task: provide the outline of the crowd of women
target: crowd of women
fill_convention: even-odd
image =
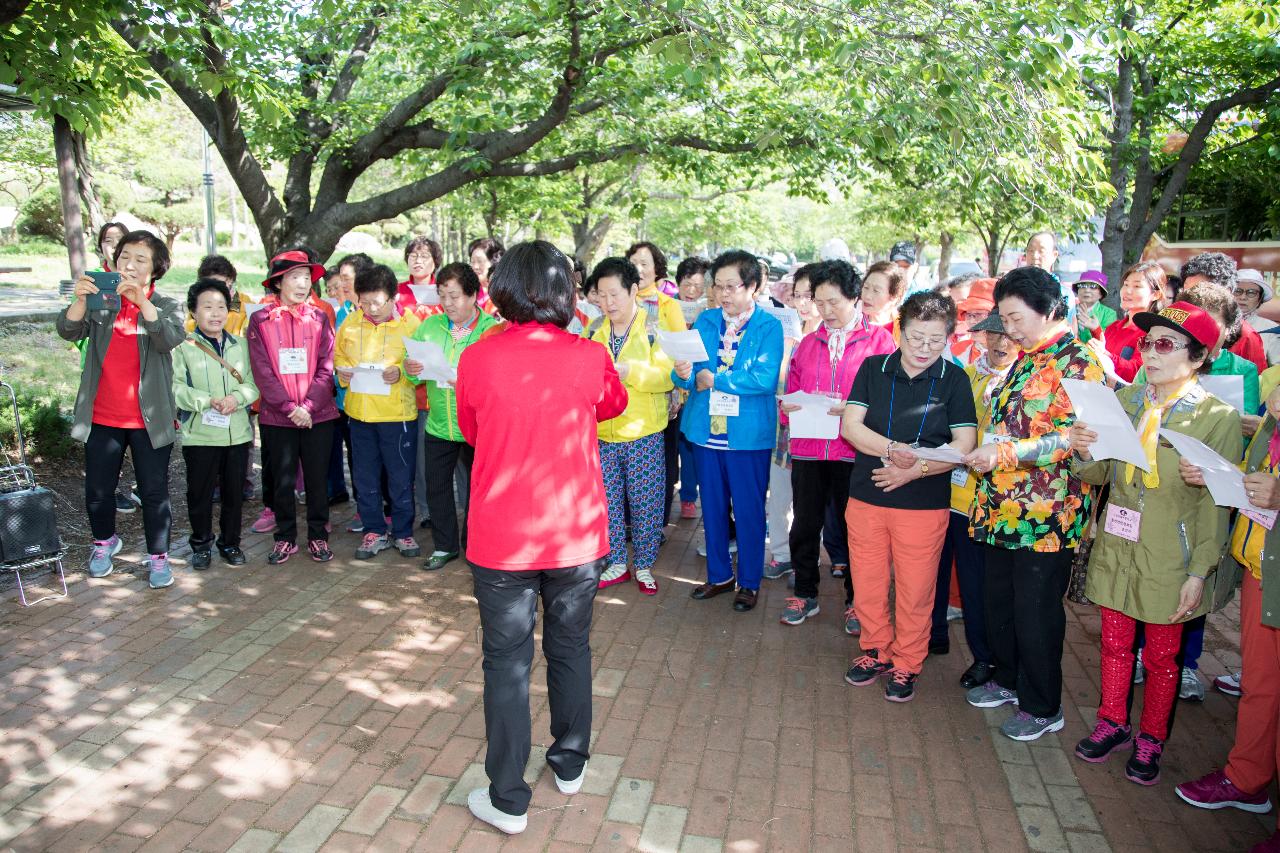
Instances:
[[[114,523],[124,453],[131,455],[146,532],[150,587],[170,586],[168,457],[179,435],[186,467],[193,568],[244,564],[240,522],[254,443],[260,440],[263,511],[251,528],[275,537],[268,561],[278,565],[299,552],[297,506],[304,501],[307,554],[330,561],[330,507],[355,498],[359,560],[388,549],[419,556],[414,527],[430,527],[433,548],[422,568],[437,571],[466,551],[483,623],[489,787],[471,793],[471,810],[508,833],[522,830],[531,791],[522,777],[530,746],[528,684],[537,600],[542,599],[553,737],[548,759],[563,793],[581,786],[590,738],[590,612],[597,590],[632,581],[644,596],[660,591],[654,570],[678,484],[680,517],[703,519],[707,574],[690,594],[700,602],[731,593],[734,612],[753,610],[763,581],[791,578],[779,621],[797,627],[819,616],[820,552],[844,587],[842,630],[861,639],[844,679],[854,686],[881,684],[887,701],[911,701],[930,654],[947,654],[953,577],[972,663],[960,680],[971,706],[1015,706],[1000,731],[1023,742],[1063,728],[1064,596],[1072,584],[1101,610],[1101,694],[1095,727],[1075,753],[1090,763],[1132,744],[1124,775],[1145,786],[1157,782],[1174,702],[1201,654],[1205,614],[1225,603],[1243,574],[1241,707],[1236,746],[1225,769],[1177,787],[1179,797],[1203,808],[1271,809],[1265,791],[1280,762],[1280,582],[1264,583],[1280,547],[1269,547],[1280,498],[1280,392],[1267,388],[1270,326],[1253,312],[1272,295],[1263,278],[1211,254],[1187,262],[1177,282],[1157,264],[1139,263],[1124,273],[1118,315],[1102,302],[1109,282],[1098,272],[1067,286],[1055,276],[1053,235],[1033,235],[1024,265],[998,279],[965,278],[906,295],[914,252],[902,243],[864,274],[840,257],[804,266],[770,284],[768,266],[746,251],[683,260],[670,280],[664,252],[645,241],[587,271],[541,240],[505,250],[492,238],[473,242],[467,263],[445,264],[436,243],[417,237],[404,250],[408,279],[358,254],[325,269],[305,246],[273,256],[261,293],[246,293],[227,259],[207,257],[183,304],[155,290],[170,264],[165,244],[146,231],[103,234],[104,268],[119,273],[113,296],[86,274],[57,323],[62,337],[83,343],[84,361],[73,434],[86,443],[86,502],[94,539],[87,572],[105,578],[121,545]],[[1066,381],[1112,384],[1142,443],[1149,470],[1092,455],[1099,435],[1074,415]],[[1243,468],[1252,510],[1236,513],[1215,504],[1202,475],[1161,437],[1162,428],[1184,432]],[[820,415],[839,424],[827,438],[798,425],[803,396],[825,398]],[[1241,376],[1244,401],[1232,406],[1207,389],[1203,376]],[[702,358],[668,355],[673,333],[700,343]],[[1127,713],[1133,682],[1145,684],[1136,734]]]

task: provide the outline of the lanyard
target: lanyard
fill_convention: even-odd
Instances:
[[[930,384],[924,412],[915,439],[912,443],[913,447],[918,446],[931,404],[932,395],[936,382],[936,377],[932,377]],[[886,428],[886,437],[892,441],[892,425],[894,401],[896,390],[897,379],[896,374],[891,376],[891,395],[889,408],[888,421]]]
[[[635,322],[635,316],[634,316],[621,337],[614,335],[612,324],[610,326],[609,339],[609,346],[614,362],[618,361],[620,354],[629,338],[630,332]]]

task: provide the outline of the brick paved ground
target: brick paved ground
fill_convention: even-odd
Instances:
[[[152,593],[141,576],[121,573],[93,583],[75,568],[71,599],[20,609],[10,586],[0,612],[0,845],[20,850],[645,850],[649,851],[886,850],[1238,851],[1271,833],[1271,818],[1194,810],[1175,799],[1172,784],[1220,764],[1232,740],[1234,703],[1212,692],[1203,706],[1180,705],[1161,784],[1148,790],[1123,780],[1120,761],[1089,767],[1071,757],[1070,746],[1085,733],[1097,702],[1097,616],[1073,607],[1066,662],[1068,727],[1061,735],[1023,746],[993,735],[1002,715],[964,705],[956,680],[966,664],[960,625],[953,625],[953,654],[928,661],[916,702],[894,706],[876,690],[848,688],[841,679],[855,642],[841,633],[836,583],[824,582],[821,617],[796,629],[776,624],[786,589],[775,581],[752,614],[734,614],[727,597],[696,603],[686,595],[703,570],[693,546],[694,522],[674,528],[657,570],[663,591],[647,600],[631,586],[614,587],[598,598],[594,633],[596,741],[584,792],[569,799],[558,794],[541,758],[549,737],[541,658],[534,681],[534,793],[527,833],[508,841],[470,818],[463,797],[484,776],[478,617],[460,564],[432,577],[387,554],[371,564],[339,559],[323,567],[297,557],[281,569],[265,566],[266,537],[252,537],[249,568],[180,573],[174,588]],[[1211,676],[1238,662],[1235,611],[1213,619],[1203,668]],[[349,555],[355,537],[335,534],[336,550]]]

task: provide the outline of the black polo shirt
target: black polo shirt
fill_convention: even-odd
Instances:
[[[864,424],[873,431],[901,444],[933,448],[953,441],[952,429],[960,427],[976,427],[976,412],[970,383],[963,370],[943,357],[913,379],[902,370],[900,350],[891,354],[869,357],[862,364],[852,384],[848,403],[866,408]],[[858,452],[850,482],[850,497],[877,506],[917,510],[950,508],[950,472],[918,478],[891,492],[883,492],[872,480],[872,472],[886,464],[878,457]]]

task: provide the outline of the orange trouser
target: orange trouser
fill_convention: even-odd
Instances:
[[[1236,737],[1225,771],[1232,783],[1245,792],[1254,793],[1265,789],[1276,775],[1280,759],[1280,742],[1276,733],[1280,724],[1280,629],[1264,626],[1261,621],[1261,583],[1246,569],[1242,584],[1240,613],[1242,666],[1242,696],[1238,704]]]
[[[948,509],[912,510],[879,507],[850,498],[846,508],[855,611],[862,627],[860,643],[864,650],[876,649],[879,661],[891,663],[899,669],[919,674],[927,653],[940,555],[948,523]],[[889,606],[891,571],[895,585],[895,610],[891,617]]]

